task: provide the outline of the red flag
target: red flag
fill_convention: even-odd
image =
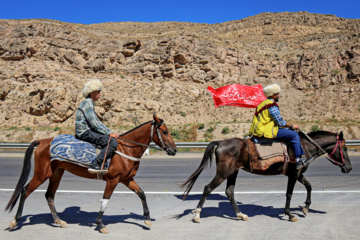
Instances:
[[[252,86],[248,86],[237,84],[232,84],[234,85],[229,85],[215,89],[208,87],[208,91],[212,94],[214,101],[215,107],[223,106],[226,105],[231,106],[235,106],[249,108],[256,108],[262,101],[266,99],[265,95],[263,93],[263,89],[260,84]]]

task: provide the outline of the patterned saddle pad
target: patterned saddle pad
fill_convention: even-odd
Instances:
[[[85,167],[90,167],[96,158],[96,150],[95,146],[90,143],[74,138],[76,136],[63,134],[64,135],[57,135],[51,143],[50,150],[50,155],[51,161],[56,160],[62,161],[66,161]],[[110,163],[109,158],[106,162],[105,166],[107,169]]]
[[[288,149],[286,145],[278,142],[255,143],[250,139],[246,139],[246,142],[249,154],[250,166],[250,171],[266,171],[271,166],[276,163],[280,162],[284,163],[283,168],[283,174],[285,174],[287,167],[288,162],[294,160],[294,156],[289,154]]]

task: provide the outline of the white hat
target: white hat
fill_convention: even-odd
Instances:
[[[86,99],[90,93],[97,91],[101,91],[103,86],[99,79],[93,79],[89,81],[84,85],[83,91],[83,95]]]
[[[271,85],[270,85],[264,88],[263,91],[265,96],[268,97],[272,96],[273,94],[280,93],[280,86],[277,84],[273,84]]]

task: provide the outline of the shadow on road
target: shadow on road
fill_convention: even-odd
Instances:
[[[229,219],[236,219],[235,213],[227,197],[219,194],[212,194],[208,196],[207,201],[217,201],[219,202],[217,207],[206,207],[206,203],[201,212],[201,218],[218,217]],[[72,206],[65,209],[62,213],[58,213],[60,218],[70,224],[77,224],[81,226],[93,227],[96,231],[96,223],[95,223],[98,212],[92,212],[82,211],[80,207],[76,206]],[[273,218],[277,218],[281,220],[289,220],[284,214],[284,208],[275,208],[272,206],[264,206],[253,204],[244,204],[240,202],[237,202],[239,210],[250,217],[261,216],[267,216]],[[140,227],[146,230],[150,230],[147,226],[137,223],[140,219],[140,221],[144,220],[144,216],[130,212],[130,214],[122,215],[103,215],[103,223],[106,225],[121,223],[130,224]],[[40,224],[44,224],[55,227],[60,227],[56,225],[55,226],[51,213],[43,213],[45,214],[30,215],[26,215],[22,217],[17,226],[13,231],[20,230],[22,227]],[[196,206],[194,203],[194,208],[190,209],[186,209],[181,213],[173,216],[175,219],[179,219],[192,213]],[[304,218],[305,216],[302,211],[300,205],[299,208],[291,208],[291,213],[300,218]],[[199,201],[201,197],[201,193],[196,195],[189,195],[185,201]],[[327,212],[310,209],[308,214],[325,214]],[[182,199],[182,195],[175,195],[176,198]],[[155,218],[150,220],[155,221]],[[4,230],[10,230],[8,228]]]
[[[227,197],[219,194],[212,194],[208,196],[207,201],[220,201],[217,207],[206,207],[206,201],[201,212],[201,218],[213,217],[214,216],[221,217],[229,219],[236,219],[235,212],[230,203]],[[251,217],[257,216],[261,216],[261,215],[279,219],[282,220],[289,220],[284,214],[284,208],[275,208],[272,206],[264,206],[252,204],[244,204],[240,202],[237,202],[238,207],[241,212]],[[302,207],[300,205],[299,208],[290,208],[291,213],[301,218],[306,218],[302,211]],[[187,209],[182,213],[174,216],[177,220],[193,212],[196,206],[195,204],[193,209]],[[185,201],[199,201],[202,195],[200,193],[195,195],[189,195]],[[327,212],[310,209],[308,214],[325,214]],[[182,199],[183,195],[175,195],[178,199]]]
[[[77,224],[81,226],[85,226],[97,228],[95,223],[98,212],[89,212],[83,211],[77,206],[67,207],[62,213],[59,212],[58,214],[61,219],[69,224]],[[25,226],[29,226],[39,224],[46,224],[55,227],[60,227],[54,224],[53,217],[52,219],[51,213],[46,213],[47,214],[27,215],[23,216],[20,220],[17,226],[13,231],[19,230]],[[120,223],[132,224],[140,227],[146,230],[150,230],[147,226],[139,224],[131,220],[144,220],[144,216],[132,213],[125,215],[104,215],[102,219],[104,224],[108,225]],[[151,221],[155,221],[153,218]],[[4,230],[10,230],[8,228]]]

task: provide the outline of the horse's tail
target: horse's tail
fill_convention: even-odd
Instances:
[[[192,188],[196,181],[198,177],[201,173],[207,166],[209,163],[211,166],[212,157],[214,150],[215,152],[216,147],[218,147],[219,143],[218,141],[212,141],[214,142],[210,142],[206,149],[202,160],[199,166],[195,172],[181,185],[181,188],[185,188],[183,196],[183,200],[185,200]]]
[[[31,159],[34,148],[41,143],[38,141],[33,141],[30,145],[26,151],[23,163],[23,168],[16,187],[13,194],[8,203],[5,209],[5,211],[11,212],[13,209],[21,193],[21,192],[25,185],[30,174],[31,166]]]

